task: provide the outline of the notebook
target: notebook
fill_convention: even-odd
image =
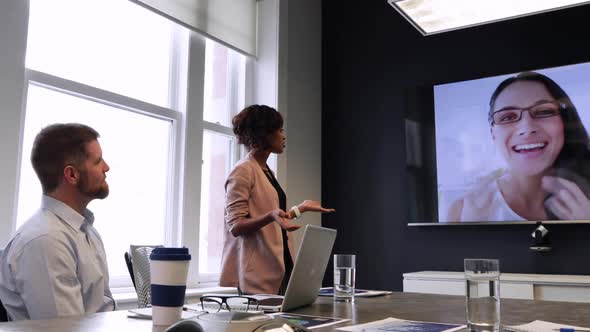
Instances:
[[[285,311],[312,304],[318,296],[326,268],[329,261],[336,236],[336,230],[321,227],[313,225],[306,225],[302,239],[289,282],[284,296],[266,294],[248,295],[258,300],[260,304],[257,310],[262,310],[266,312],[274,312]],[[231,310],[244,310],[246,303],[242,306],[233,305]],[[205,294],[205,296],[215,296],[212,294]]]

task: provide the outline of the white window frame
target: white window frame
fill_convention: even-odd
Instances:
[[[0,91],[0,141],[9,143],[2,145],[4,157],[0,165],[6,170],[0,173],[0,183],[6,184],[0,188],[0,235],[0,248],[4,247],[15,232],[18,195],[18,188],[28,86],[32,84],[128,111],[171,121],[170,156],[169,190],[167,206],[166,243],[176,246],[182,245],[188,247],[192,255],[187,286],[193,288],[217,285],[219,274],[199,274],[198,262],[203,134],[205,130],[233,137],[231,128],[208,122],[203,119],[206,38],[194,32],[188,32],[188,43],[182,43],[179,34],[171,47],[179,53],[171,59],[171,99],[169,108],[164,107],[38,71],[25,68],[25,61],[29,2],[25,0],[0,0],[0,39],[3,43],[0,53]],[[244,95],[234,92],[230,94],[244,105],[253,103],[256,92],[255,81],[256,59],[248,57],[246,61],[244,76],[239,78],[245,84]],[[232,166],[246,153],[233,139]],[[110,280],[114,292],[132,289],[121,280]],[[235,99],[226,104],[234,107],[238,104]]]
[[[200,285],[198,267],[200,190],[203,131],[207,122],[202,120],[203,116],[204,59],[206,39],[195,33],[189,32],[187,49],[182,47],[182,35],[186,36],[179,28],[173,36],[170,78],[169,80],[170,92],[169,108],[160,106],[77,82],[30,69],[25,68],[25,82],[20,133],[22,142],[24,130],[24,120],[26,116],[26,102],[28,85],[33,84],[62,93],[143,115],[171,121],[172,125],[169,148],[168,200],[166,206],[165,243],[174,246],[185,246],[189,248],[193,258],[188,281],[189,287],[202,287],[218,281],[219,275],[209,276],[205,285]],[[128,290],[131,285],[126,278],[111,277],[110,285],[116,292],[117,288]],[[183,176],[191,172],[199,178],[194,182],[191,176]],[[213,130],[218,131],[221,126],[211,123]],[[189,136],[193,131],[201,133],[196,137]],[[11,233],[14,233],[16,222],[13,222]],[[20,148],[18,153],[27,153]],[[190,204],[182,204],[183,200]],[[196,211],[196,218],[192,215]],[[188,52],[188,58],[184,55]],[[18,187],[16,193],[18,198]]]
[[[25,118],[22,113],[24,93],[25,72],[24,68],[28,23],[28,1],[17,0],[0,1],[0,40],[2,44],[0,48],[0,96],[0,150],[4,156],[0,161],[0,183],[4,184],[0,188],[0,248],[4,248],[14,232],[16,221],[16,204],[18,196],[15,194],[17,186],[22,140],[21,120]]]
[[[194,288],[216,286],[220,277],[219,273],[202,274],[199,270],[199,253],[201,186],[201,177],[203,160],[202,149],[204,132],[208,131],[232,138],[232,146],[230,160],[230,169],[243,155],[234,137],[232,128],[204,120],[204,93],[206,38],[194,32],[190,32],[188,56],[187,85],[185,103],[185,129],[183,134],[185,147],[183,147],[184,155],[182,174],[183,200],[180,204],[182,213],[182,219],[186,221],[182,225],[181,244],[187,247],[193,254],[189,269],[188,286]],[[225,104],[230,108],[236,105],[244,105],[249,99],[250,91],[244,88],[243,95],[232,89],[228,94],[231,100]],[[247,69],[250,59],[246,59],[246,67],[243,76],[237,75],[239,71],[235,64],[232,64],[231,76],[239,80],[246,86],[251,73]],[[239,110],[232,110],[231,115],[236,114]],[[232,82],[229,86],[233,88],[237,85]],[[195,219],[199,222],[189,222]]]
[[[160,106],[84,84],[31,69],[25,67],[25,84],[23,88],[24,94],[20,132],[20,141],[23,142],[26,112],[26,103],[29,84],[38,86],[71,96],[113,107],[118,110],[131,112],[171,122],[171,133],[169,141],[169,153],[167,181],[168,185],[167,191],[166,214],[164,227],[165,231],[164,236],[165,244],[178,245],[179,239],[176,230],[179,226],[173,220],[179,220],[180,211],[174,203],[179,199],[180,193],[177,189],[181,181],[179,157],[182,153],[181,147],[182,137],[181,130],[184,126],[184,120],[181,113],[170,108]],[[114,288],[126,287],[127,288],[132,286],[127,277],[111,277],[110,286]],[[173,69],[170,76],[170,82],[179,82],[179,71]],[[173,59],[182,57],[178,51],[173,51]],[[14,233],[17,221],[13,219],[11,233]],[[22,142],[19,152],[22,161],[22,154],[28,154],[27,150],[22,152]],[[177,99],[177,94],[170,94],[171,101]],[[18,199],[19,189],[18,185],[15,194]],[[183,32],[176,30],[175,35]],[[20,178],[19,170],[16,178]],[[17,168],[20,170],[20,160]],[[170,102],[174,105],[179,103]],[[171,61],[172,66],[175,61]]]
[[[244,156],[244,152],[238,144],[231,127],[204,120],[203,116],[204,112],[204,65],[202,74],[197,71],[189,70],[189,86],[194,85],[192,84],[201,86],[198,93],[194,90],[193,98],[188,100],[187,106],[187,110],[200,108],[200,147],[199,159],[192,162],[193,166],[194,172],[199,174],[199,187],[194,189],[199,195],[196,219],[200,219],[200,198],[201,189],[200,178],[202,171],[203,158],[202,151],[203,138],[206,131],[216,134],[222,135],[231,139],[231,147],[229,164],[227,168],[230,169]],[[248,70],[249,57],[245,61],[243,71],[235,57],[230,57],[229,70],[228,70],[230,81],[228,85],[229,91],[227,92],[228,100],[225,104],[227,108],[226,113],[231,117],[239,112],[243,107],[248,99],[249,91],[246,87],[250,73]],[[189,272],[189,281],[195,282],[195,287],[208,287],[217,285],[220,277],[220,273],[202,273],[198,270],[199,262],[198,254],[193,257],[191,265],[195,270]],[[205,57],[206,39],[195,33],[192,33],[191,42],[191,50],[189,58],[189,63],[196,63],[198,57],[202,57],[203,65]],[[200,221],[195,230],[196,237],[193,238],[195,248],[193,252],[198,253],[200,233]],[[189,115],[188,126],[193,127],[196,131],[198,126],[192,121],[197,121],[196,117],[192,118]],[[192,39],[203,39],[198,42]],[[229,49],[230,53],[235,51]],[[222,219],[218,222],[224,222]]]
[[[231,169],[239,159],[239,148],[233,134],[232,129],[224,126],[206,121],[203,121],[203,130],[202,132],[203,136],[206,131],[216,134],[219,134],[232,139],[231,144],[229,163],[226,167]],[[220,273],[201,273],[199,270],[197,278],[198,287],[208,287],[217,285],[220,278]],[[200,223],[205,221],[200,221],[198,227],[196,240],[198,245],[200,240]],[[219,220],[220,224],[225,220]],[[200,207],[200,199],[199,201],[199,209]],[[238,155],[235,155],[237,151]]]

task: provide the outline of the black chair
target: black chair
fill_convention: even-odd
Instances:
[[[136,288],[135,277],[134,278],[133,266],[131,258],[128,252],[125,252],[124,255],[125,260],[127,268],[134,286],[134,288]]]
[[[8,316],[8,315],[4,306],[0,299],[0,322],[5,322],[9,321]],[[5,248],[0,248],[0,256],[2,256],[4,249]]]
[[[7,312],[6,311],[1,301],[0,302],[0,322],[5,322],[9,321]]]

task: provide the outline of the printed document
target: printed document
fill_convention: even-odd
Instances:
[[[560,329],[573,329],[577,332],[578,331],[588,331],[590,332],[590,328],[586,328],[582,327],[563,324],[554,323],[540,320],[536,320],[526,324],[509,326],[504,324],[503,329],[507,331],[522,332],[553,332],[560,331]]]
[[[381,332],[385,331],[390,332],[449,332],[461,330],[466,327],[465,325],[434,322],[413,321],[393,318],[392,317],[364,324],[348,326],[339,328],[335,330],[353,332]]]

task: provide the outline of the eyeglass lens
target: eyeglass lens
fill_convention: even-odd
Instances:
[[[217,297],[201,297],[201,302],[202,310],[210,312],[212,311],[216,312],[220,311],[223,305],[222,299]]]
[[[547,102],[539,104],[526,108],[522,108],[510,107],[502,109],[493,113],[493,118],[494,124],[500,125],[513,123],[521,120],[523,111],[528,111],[529,115],[534,119],[539,119],[551,117],[555,116],[560,114],[560,107],[558,103],[554,102]]]
[[[244,306],[246,310],[257,310],[258,306],[258,301],[252,298],[240,296],[233,296],[229,297],[201,297],[201,303],[204,310],[211,311],[215,311],[217,312],[223,309],[230,311],[237,309],[243,310]]]

